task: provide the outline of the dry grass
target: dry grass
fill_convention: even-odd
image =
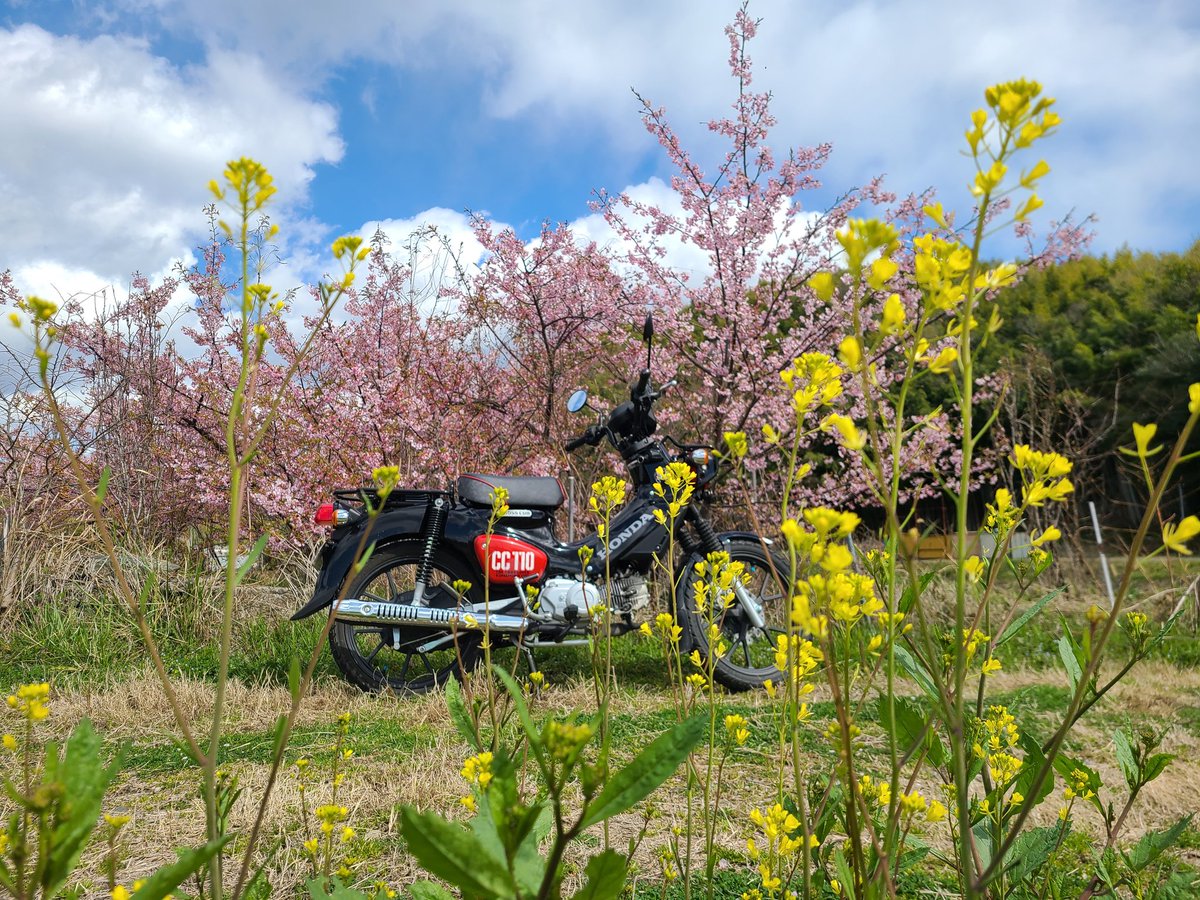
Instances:
[[[297,725],[322,741],[340,712],[350,711],[355,721],[349,740],[359,753],[351,762],[340,801],[351,809],[351,819],[364,842],[365,869],[398,886],[419,877],[398,836],[397,804],[407,803],[454,812],[466,787],[459,774],[466,748],[454,729],[442,695],[403,698],[366,696],[335,680],[319,681],[304,702]],[[108,808],[131,812],[135,819],[126,833],[125,879],[142,876],[173,857],[170,848],[203,841],[203,809],[197,793],[197,770],[181,768],[129,769],[114,790]],[[176,726],[153,673],[147,668],[133,675],[57,691],[46,734],[61,737],[82,718],[89,717],[109,742],[129,741],[139,748],[167,748]],[[1112,716],[1171,723],[1184,708],[1200,707],[1200,670],[1181,670],[1161,661],[1141,664],[1073,733],[1072,751],[1098,769],[1109,786],[1121,780],[1112,763]],[[1180,757],[1149,787],[1127,822],[1130,839],[1197,809],[1195,784],[1200,783],[1200,738],[1177,723],[1166,731],[1162,748]],[[276,848],[269,874],[278,897],[299,891],[308,872],[300,846],[305,838],[296,783],[285,775],[272,794],[266,812],[267,846]],[[744,761],[728,779],[717,841],[730,852],[741,853],[747,834],[746,813],[773,795],[773,767],[758,752],[745,751]],[[287,689],[273,684],[229,684],[227,733],[265,734],[288,704]],[[634,859],[645,878],[655,879],[657,851],[670,827],[683,824],[683,780],[678,776],[654,797],[658,812]],[[538,714],[561,715],[594,707],[590,681],[577,678],[552,686],[534,701]],[[611,702],[612,715],[633,721],[670,709],[670,696],[658,689],[622,686]],[[234,812],[234,828],[247,827],[268,776],[267,764],[237,758],[229,764],[246,790]],[[211,716],[212,684],[206,680],[184,678],[174,684],[192,728],[205,733]],[[1015,667],[995,675],[990,686],[1000,693],[1066,685],[1059,672]],[[616,846],[624,847],[644,826],[641,811],[614,819],[609,832]],[[646,723],[644,735],[622,740],[616,748],[617,757],[628,758],[653,736],[653,723]],[[384,742],[392,735],[421,735],[402,755]],[[738,696],[738,704],[763,712],[770,702],[764,694]],[[1038,821],[1052,821],[1059,804],[1051,797],[1035,815]],[[1099,834],[1099,822],[1093,812],[1082,810],[1078,821]],[[939,796],[939,786],[931,782],[918,785],[927,796]],[[95,872],[100,852],[93,848],[84,866]],[[580,846],[571,860],[577,864],[591,848]],[[883,745],[869,728],[865,740]],[[820,688],[812,700],[826,698]],[[1052,710],[1041,714],[1050,723]]]

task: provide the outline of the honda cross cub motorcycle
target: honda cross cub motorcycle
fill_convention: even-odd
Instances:
[[[321,554],[321,570],[312,599],[291,618],[301,619],[331,606],[330,644],[336,664],[348,681],[366,690],[424,691],[478,664],[485,628],[493,646],[514,645],[534,664],[533,651],[550,646],[584,644],[594,628],[592,610],[601,604],[609,607],[613,635],[636,629],[638,614],[651,603],[647,581],[656,557],[668,551],[669,531],[652,514],[664,504],[652,490],[658,468],[682,459],[696,471],[696,495],[674,523],[678,562],[673,610],[682,629],[683,655],[696,648],[707,657],[707,628],[694,607],[695,562],[721,549],[745,565],[748,581],[735,585],[736,601],[717,617],[729,651],[715,664],[716,679],[733,690],[745,690],[782,677],[773,664],[775,635],[782,631],[785,594],[772,573],[787,573],[787,562],[776,553],[771,564],[761,539],[749,532],[716,533],[697,503],[718,474],[712,450],[655,438],[654,403],[671,384],[653,388],[649,368],[643,370],[625,401],[565,446],[568,452],[606,440],[619,452],[629,472],[633,494],[610,522],[607,543],[594,534],[579,542],[560,544],[553,535],[553,515],[567,499],[557,478],[465,474],[451,490],[394,490],[372,524],[366,504],[378,505],[378,494],[369,488],[334,491],[335,502],[321,506],[316,521],[334,526]],[[496,488],[507,489],[508,510],[487,535]],[[579,390],[569,400],[568,409],[575,414],[587,406],[587,391]],[[354,561],[370,543],[374,547],[362,571],[354,572]],[[654,327],[648,316],[643,335],[649,348]],[[457,580],[471,583],[461,596],[453,586]],[[579,551],[584,545],[593,551],[584,565]],[[606,597],[606,568],[611,577],[611,598]]]

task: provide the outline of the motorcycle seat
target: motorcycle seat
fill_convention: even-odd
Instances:
[[[553,510],[562,506],[566,499],[565,493],[559,480],[554,477],[521,477],[478,474],[464,474],[457,479],[457,492],[460,499],[470,505],[488,507],[492,505],[494,488],[502,488],[508,491],[508,503],[510,507]]]

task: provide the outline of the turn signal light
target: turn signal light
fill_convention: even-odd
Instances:
[[[348,511],[344,509],[338,508],[332,503],[324,503],[319,506],[314,517],[315,523],[319,525],[340,525],[345,523],[349,517]]]

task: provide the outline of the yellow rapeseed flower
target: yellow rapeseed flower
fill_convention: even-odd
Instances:
[[[481,789],[486,789],[493,778],[491,766],[494,757],[490,751],[484,751],[465,760],[461,775],[467,781],[478,785]]]
[[[1148,424],[1134,423],[1132,427],[1137,452],[1138,456],[1144,458],[1153,455],[1161,450],[1161,446],[1153,448],[1149,446],[1157,431],[1157,424],[1153,423]]]
[[[884,335],[893,335],[900,331],[905,321],[906,315],[905,307],[898,294],[892,293],[884,302],[880,327],[880,332]]]
[[[6,701],[8,706],[19,713],[30,722],[40,721],[48,717],[49,713],[48,701],[49,689],[49,683],[34,683],[20,686],[14,694],[9,696]]]
[[[1185,543],[1200,534],[1200,519],[1193,515],[1185,518],[1177,524],[1169,522],[1163,526],[1162,541],[1165,547],[1174,552],[1182,554],[1190,554],[1190,550]]]

